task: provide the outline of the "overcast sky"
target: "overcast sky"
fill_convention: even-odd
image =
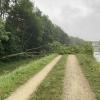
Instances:
[[[49,16],[49,17],[52,21],[54,23],[60,26],[61,26],[62,29],[67,33],[72,36],[74,36],[82,38],[86,40],[100,40],[100,0],[35,0],[35,5],[45,14]]]

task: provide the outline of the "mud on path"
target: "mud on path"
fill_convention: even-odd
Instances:
[[[80,67],[77,59],[75,55],[69,55],[67,60],[66,69],[65,78],[64,85],[64,89],[63,100],[96,100],[95,96],[91,89],[87,80],[83,74],[81,70],[81,67]]]
[[[11,97],[10,95],[7,99],[4,100],[28,100],[30,97],[36,90],[41,83],[52,69],[57,63],[61,58],[63,56],[60,55],[54,59],[52,59],[54,60],[50,62],[52,63],[50,63],[37,74],[32,78],[28,80],[25,84],[20,87],[13,93],[12,93]]]

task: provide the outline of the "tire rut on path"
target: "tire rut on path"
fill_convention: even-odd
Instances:
[[[82,72],[81,68],[75,55],[69,55],[67,60],[66,69],[64,84],[64,89],[63,100],[96,100],[95,96],[91,89],[87,80]]]
[[[58,56],[54,59],[52,59],[54,60],[50,62],[52,63],[50,63],[37,74],[32,78],[28,80],[25,84],[18,88],[15,92],[10,95],[12,96],[10,96],[6,99],[4,100],[28,100],[30,97],[36,90],[41,83],[52,69],[58,62],[61,58],[63,56],[60,55]]]

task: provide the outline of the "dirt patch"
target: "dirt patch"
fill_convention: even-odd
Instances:
[[[64,91],[63,100],[96,100],[95,96],[91,89],[87,80],[81,70],[81,68],[75,55],[69,55],[67,60],[66,69],[65,78],[64,87]]]

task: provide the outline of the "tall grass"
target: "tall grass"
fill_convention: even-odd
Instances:
[[[66,56],[63,56],[61,60],[59,62],[53,69],[46,78],[43,82],[38,89],[35,94],[32,95],[31,100],[62,100],[63,87],[64,77],[65,70]]]
[[[97,99],[98,100],[100,100],[100,63],[97,63],[96,61],[92,56],[88,55],[78,55],[78,57],[80,61],[80,63],[82,67],[83,71],[88,79],[91,87],[96,95]]]
[[[32,61],[28,64],[24,65],[24,67],[21,67],[6,75],[1,76],[0,79],[0,100],[4,100],[5,96],[6,97],[19,86],[25,82],[31,77],[35,74],[40,70],[53,59],[56,55],[54,54],[47,56],[35,61]]]
[[[34,60],[33,58],[29,58],[25,59],[22,59],[18,60],[14,61],[16,60],[7,62],[1,61],[0,64],[0,76],[4,74],[8,74],[9,73],[17,68],[22,67],[27,64]]]

